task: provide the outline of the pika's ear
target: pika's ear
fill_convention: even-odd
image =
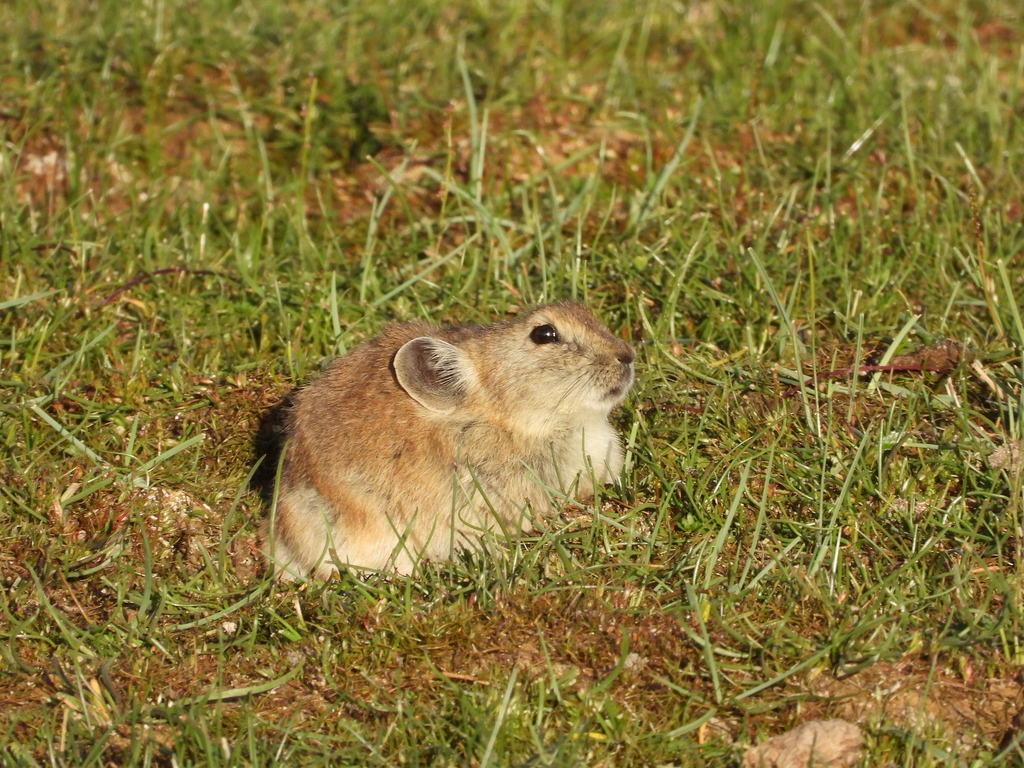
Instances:
[[[454,412],[463,402],[471,368],[463,353],[458,347],[436,338],[418,337],[404,344],[397,352],[393,361],[395,375],[400,386],[415,400],[429,410],[447,414]]]

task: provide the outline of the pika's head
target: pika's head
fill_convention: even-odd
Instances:
[[[492,326],[447,329],[411,340],[399,349],[393,360],[395,376],[404,390],[421,405],[433,413],[469,420],[486,419],[535,433],[543,425],[564,426],[597,414],[605,415],[623,400],[633,381],[634,350],[628,343],[616,337],[587,309],[576,302],[560,302],[535,309],[510,322]]]

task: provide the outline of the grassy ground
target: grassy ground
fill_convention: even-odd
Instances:
[[[0,11],[0,638],[0,763],[7,765],[423,765],[515,766],[738,765],[746,746],[813,718],[842,717],[863,727],[867,766],[979,766],[1023,759],[1024,333],[1024,20],[1017,2],[748,3],[397,2],[341,5],[313,0],[56,2],[8,0]],[[568,509],[543,535],[406,579],[381,577],[281,588],[267,584],[254,543],[261,508],[247,486],[255,421],[288,387],[395,318],[480,323],[559,296],[583,299],[639,349],[638,384],[617,418],[630,447],[624,482],[593,507]]]

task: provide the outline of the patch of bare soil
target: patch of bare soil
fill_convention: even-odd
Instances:
[[[863,725],[882,723],[894,725],[916,733],[942,735],[949,739],[949,747],[958,752],[977,748],[982,741],[998,744],[1013,738],[1020,726],[1019,721],[1024,710],[1024,690],[1020,669],[1008,666],[1005,674],[997,677],[974,675],[968,670],[961,676],[954,676],[950,670],[934,669],[924,660],[908,658],[895,663],[879,662],[843,680],[824,674],[806,682],[806,691],[830,701],[829,714]]]

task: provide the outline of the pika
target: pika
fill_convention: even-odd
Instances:
[[[277,475],[276,494],[271,481],[268,496],[276,497],[261,529],[262,548],[278,578],[329,577],[340,565],[410,574],[420,560],[450,559],[459,547],[478,548],[481,535],[489,531],[515,535],[533,530],[532,518],[553,514],[552,500],[567,496],[589,500],[596,485],[616,480],[623,468],[623,448],[608,417],[633,384],[635,352],[627,342],[614,336],[586,307],[568,300],[537,308],[511,321],[488,326],[436,328],[421,322],[389,325],[380,335],[333,361],[319,377],[288,395],[256,440],[263,445],[265,476]]]

